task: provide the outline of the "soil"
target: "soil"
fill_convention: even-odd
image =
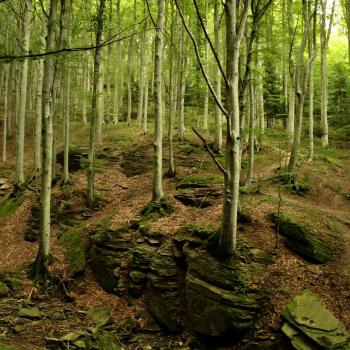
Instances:
[[[71,278],[65,249],[58,239],[67,226],[62,224],[61,219],[53,220],[51,244],[52,254],[54,258],[50,271],[56,282],[50,292],[43,294],[26,276],[26,268],[36,257],[39,244],[24,241],[24,234],[30,219],[31,207],[38,201],[34,189],[25,191],[25,201],[12,216],[0,217],[0,277],[20,272],[22,289],[0,300],[0,343],[12,344],[21,349],[43,349],[49,338],[58,339],[69,332],[92,326],[86,318],[86,312],[90,307],[107,306],[112,310],[113,324],[110,328],[117,333],[124,349],[205,349],[242,349],[251,342],[263,343],[278,338],[281,325],[280,312],[301,289],[308,288],[317,295],[325,306],[350,330],[350,201],[342,194],[350,192],[350,158],[341,159],[341,164],[336,170],[331,166],[321,169],[333,178],[326,178],[317,171],[309,172],[313,165],[302,163],[300,174],[309,174],[310,191],[303,197],[297,196],[284,188],[275,180],[278,161],[275,157],[273,166],[264,167],[264,159],[269,157],[271,152],[263,143],[262,151],[257,156],[254,185],[258,187],[258,192],[241,196],[241,207],[253,218],[250,223],[240,224],[238,236],[258,248],[274,253],[275,262],[261,278],[261,283],[265,283],[270,298],[258,321],[254,330],[246,334],[237,345],[208,344],[194,340],[193,335],[186,333],[176,336],[169,335],[162,331],[148,313],[145,298],[135,299],[108,294],[96,282],[88,264],[83,272]],[[123,145],[117,145],[118,159],[105,158],[99,160],[99,166],[102,170],[96,174],[95,188],[102,206],[89,214],[78,223],[85,233],[83,241],[88,242],[89,233],[98,222],[109,220],[113,228],[128,222],[141,220],[140,212],[151,199],[152,177],[152,144],[149,136],[142,136],[141,141],[134,145],[135,155]],[[202,175],[217,174],[215,167],[198,141],[192,140],[185,145],[177,145],[177,175],[173,178],[164,178],[164,191],[174,206],[174,211],[166,216],[152,221],[150,226],[171,237],[184,225],[189,223],[217,227],[221,224],[222,198],[211,198],[211,205],[207,207],[186,206],[174,198],[177,193],[176,186],[183,177],[190,174]],[[294,212],[300,215],[312,213],[320,218],[314,223],[321,230],[335,231],[339,236],[338,252],[335,260],[325,265],[317,265],[304,260],[288,249],[277,236],[267,215],[278,210]],[[62,189],[58,183],[53,190],[54,201],[75,208],[85,207],[86,169],[71,172],[71,183]],[[41,308],[44,315],[42,319],[29,321],[18,316],[18,308],[29,304]],[[4,165],[0,165],[0,176],[14,181],[13,141],[9,143],[9,161]],[[27,159],[26,174],[31,174],[32,161]],[[326,185],[332,181],[339,183],[336,188]],[[318,167],[322,162],[318,159],[313,166]],[[140,163],[143,171],[136,171]],[[166,171],[166,157],[163,170]],[[129,164],[134,164],[129,172]],[[31,147],[28,140],[27,150]]]

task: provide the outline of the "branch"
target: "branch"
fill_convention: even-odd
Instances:
[[[138,31],[140,32],[135,32],[129,35],[113,40],[108,40],[99,45],[90,46],[86,47],[64,48],[52,51],[44,52],[40,53],[36,53],[25,55],[8,55],[0,56],[0,61],[3,60],[11,61],[13,60],[31,58],[38,58],[46,56],[58,54],[66,52],[78,52],[95,50],[95,49],[111,45],[115,43],[129,38],[135,35],[142,33],[144,31]],[[155,28],[149,28],[146,30],[152,30]]]
[[[197,131],[193,126],[192,129],[193,131],[203,143],[206,149],[212,158],[214,162],[220,171],[221,171],[225,176],[227,172],[226,170],[217,159],[213,151],[211,150],[206,141]]]
[[[197,60],[201,71],[207,85],[217,105],[222,112],[228,120],[230,118],[230,114],[228,112],[223,106],[220,100],[216,94],[214,89],[210,82],[206,71],[203,65],[199,52],[198,46],[196,40],[193,35],[186,23],[183,13],[179,5],[178,0],[175,0],[175,3],[180,15],[181,19],[186,31],[188,34],[192,42],[194,47]]]
[[[199,18],[200,22],[202,28],[206,38],[210,46],[212,52],[214,56],[220,70],[222,76],[225,82],[225,85],[228,86],[229,84],[223,69],[222,65],[218,56],[218,54],[215,49],[209,36],[200,13],[199,10],[196,0],[193,0],[196,9],[197,17]]]

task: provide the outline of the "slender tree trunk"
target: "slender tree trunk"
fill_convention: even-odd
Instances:
[[[42,91],[43,87],[44,65],[44,59],[39,59],[37,65],[38,74],[37,75],[37,79],[36,102],[36,108],[35,131],[35,144],[34,148],[35,158],[35,162],[36,182],[39,183],[39,178],[41,174],[42,166],[42,146],[41,148],[42,142]]]
[[[254,95],[254,90],[253,81],[251,81],[249,85],[249,99],[250,103],[249,124],[249,136],[248,147],[249,151],[248,156],[248,170],[246,180],[246,185],[250,186],[252,181],[253,174],[254,160],[255,136],[255,115],[256,113]]]
[[[22,63],[21,70],[21,83],[20,94],[19,111],[16,130],[16,183],[19,188],[23,187],[25,181],[24,174],[24,151],[25,129],[26,100],[27,96],[28,63],[28,59],[24,59]],[[32,0],[25,0],[24,18],[23,23],[23,35],[22,50],[23,54],[28,54],[29,50],[30,32],[30,25],[32,13]]]
[[[208,129],[208,118],[209,98],[209,90],[207,85],[205,83],[204,107],[203,120],[203,128],[206,132]],[[209,65],[209,44],[207,40],[205,40],[205,62],[206,68],[208,71]],[[208,29],[208,0],[205,0],[205,21],[206,29]]]
[[[70,71],[68,66],[67,57],[63,57],[61,64],[61,71],[62,77],[61,82],[61,86],[63,105],[64,135],[63,133],[64,147],[64,153],[63,176],[63,183],[66,184],[69,182],[69,147],[70,139],[69,141],[70,127]],[[71,45],[70,15],[71,11],[71,0],[61,0],[61,47],[70,47]]]
[[[222,152],[222,114],[220,108],[215,104],[215,132],[214,151],[218,153]],[[216,53],[220,56],[220,21],[219,4],[219,0],[215,0],[214,7],[214,45]],[[221,101],[221,75],[219,67],[217,65],[215,75],[215,80],[216,94]]]
[[[82,116],[83,124],[86,125],[87,125],[87,100],[89,95],[88,92],[88,69],[87,58],[85,54],[83,54],[83,59],[82,57],[83,65],[82,84],[83,97],[82,102]]]
[[[303,115],[304,101],[304,96],[307,91],[308,76],[309,72],[310,66],[309,64],[304,66],[303,61],[304,54],[307,41],[309,36],[310,24],[309,12],[307,6],[306,1],[303,1],[303,11],[302,9],[303,17],[303,32],[302,39],[298,53],[298,57],[296,65],[295,80],[295,93],[297,101],[296,102],[296,113],[295,128],[292,147],[291,154],[288,166],[288,170],[291,172],[295,172],[297,164],[300,142],[302,126]]]
[[[101,48],[101,55],[99,65],[99,73],[100,77],[98,79],[98,83],[96,93],[96,106],[97,110],[96,129],[96,143],[98,144],[102,144],[102,127],[104,120],[104,100],[103,96],[104,78],[104,71],[103,52],[103,48]],[[103,41],[103,36],[101,40]]]
[[[293,141],[294,134],[295,114],[295,72],[296,68],[294,64],[294,42],[293,38],[294,28],[294,19],[293,0],[289,0],[289,48],[290,52],[289,59],[289,70],[290,76],[289,83],[288,110],[288,115],[287,128],[289,144],[292,145]]]
[[[155,48],[154,84],[154,93],[155,115],[155,130],[154,153],[154,167],[153,190],[153,201],[158,202],[164,198],[164,195],[162,187],[162,125],[163,121],[162,80],[163,49],[163,35],[164,11],[165,4],[163,0],[158,0],[158,18],[156,31]]]
[[[121,69],[119,64],[117,64],[115,69],[114,92],[113,116],[113,124],[117,124],[119,122],[120,98],[120,94],[121,94],[123,90],[123,86],[121,82],[122,69]],[[120,12],[120,0],[117,0],[116,21],[116,27],[119,32],[121,26],[120,23],[121,19]],[[120,62],[121,56],[120,50],[121,50],[120,42],[118,41],[116,44],[116,62]]]
[[[239,69],[240,47],[247,20],[248,10],[250,6],[250,0],[244,1],[244,7],[242,11],[240,20],[238,23],[238,8],[235,0],[226,0],[225,4],[226,20],[226,78],[228,82],[226,86],[226,103],[229,114],[227,121],[226,152],[226,172],[224,178],[224,200],[221,232],[217,249],[218,254],[229,258],[235,250],[236,246],[237,222],[237,216],[239,200],[240,160],[240,116],[239,93]]]
[[[96,122],[98,110],[97,99],[98,101],[98,88],[101,83],[102,77],[101,67],[102,55],[102,49],[101,45],[103,40],[103,30],[104,20],[105,4],[105,0],[100,0],[100,4],[99,6],[97,20],[96,43],[96,47],[94,55],[94,64],[93,87],[92,108],[92,112],[90,124],[89,143],[89,151],[88,158],[89,162],[88,171],[88,200],[90,208],[93,208],[95,204],[94,177],[95,144]]]
[[[4,95],[4,105],[3,126],[3,135],[2,156],[2,161],[6,163],[7,157],[7,134],[8,124],[7,126],[8,118],[8,110],[9,112],[8,105],[8,97],[9,93],[8,92],[9,80],[10,70],[8,66],[10,65],[6,64],[3,69],[4,75],[4,87],[3,91]]]
[[[47,287],[48,271],[48,262],[50,254],[50,234],[51,198],[51,183],[53,132],[53,121],[52,94],[54,83],[54,57],[49,55],[45,57],[44,64],[44,74],[42,90],[42,105],[43,131],[42,135],[43,145],[43,166],[41,192],[41,221],[40,225],[41,231],[41,238],[40,245],[37,257],[32,267],[32,277],[37,280],[41,280]],[[57,10],[57,0],[50,0],[50,11],[48,19],[46,42],[46,52],[53,50],[55,46],[55,34]]]
[[[329,40],[330,36],[334,12],[335,0],[333,2],[331,16],[327,29],[326,27],[326,20],[327,0],[320,0],[322,12],[321,15],[320,42],[321,42],[321,97],[320,95],[321,103],[321,115],[322,137],[322,147],[329,147],[328,132],[328,84],[327,61],[327,53]]]

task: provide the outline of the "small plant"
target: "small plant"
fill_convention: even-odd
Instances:
[[[278,176],[279,180],[284,186],[284,187],[297,195],[302,196],[303,196],[310,191],[310,189],[309,185],[305,182],[297,181],[295,174],[288,172],[280,172]]]

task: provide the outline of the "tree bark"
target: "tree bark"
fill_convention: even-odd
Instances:
[[[163,49],[163,34],[164,12],[165,5],[164,0],[158,0],[158,16],[156,32],[155,47],[155,55],[154,78],[154,93],[155,115],[155,129],[154,152],[154,167],[153,190],[153,201],[158,202],[164,198],[164,195],[162,187],[162,125],[163,121],[162,80]]]
[[[23,187],[25,181],[24,174],[24,150],[25,128],[26,101],[27,97],[28,68],[28,59],[23,59],[23,61],[21,64],[21,78],[20,93],[19,110],[16,131],[16,183],[19,188]],[[22,51],[24,55],[28,54],[29,50],[30,40],[30,25],[32,14],[32,0],[25,0],[24,14],[23,23],[23,32]]]
[[[92,108],[92,112],[90,124],[89,143],[89,148],[88,159],[89,163],[88,170],[88,200],[90,208],[93,208],[95,204],[94,177],[95,144],[96,122],[97,116],[98,110],[97,112],[98,104],[97,106],[98,94],[98,88],[101,83],[102,78],[101,73],[102,47],[101,49],[100,45],[102,44],[103,38],[104,15],[105,9],[105,0],[100,0],[97,19],[96,44],[96,48],[94,54],[94,66],[93,85]]]

